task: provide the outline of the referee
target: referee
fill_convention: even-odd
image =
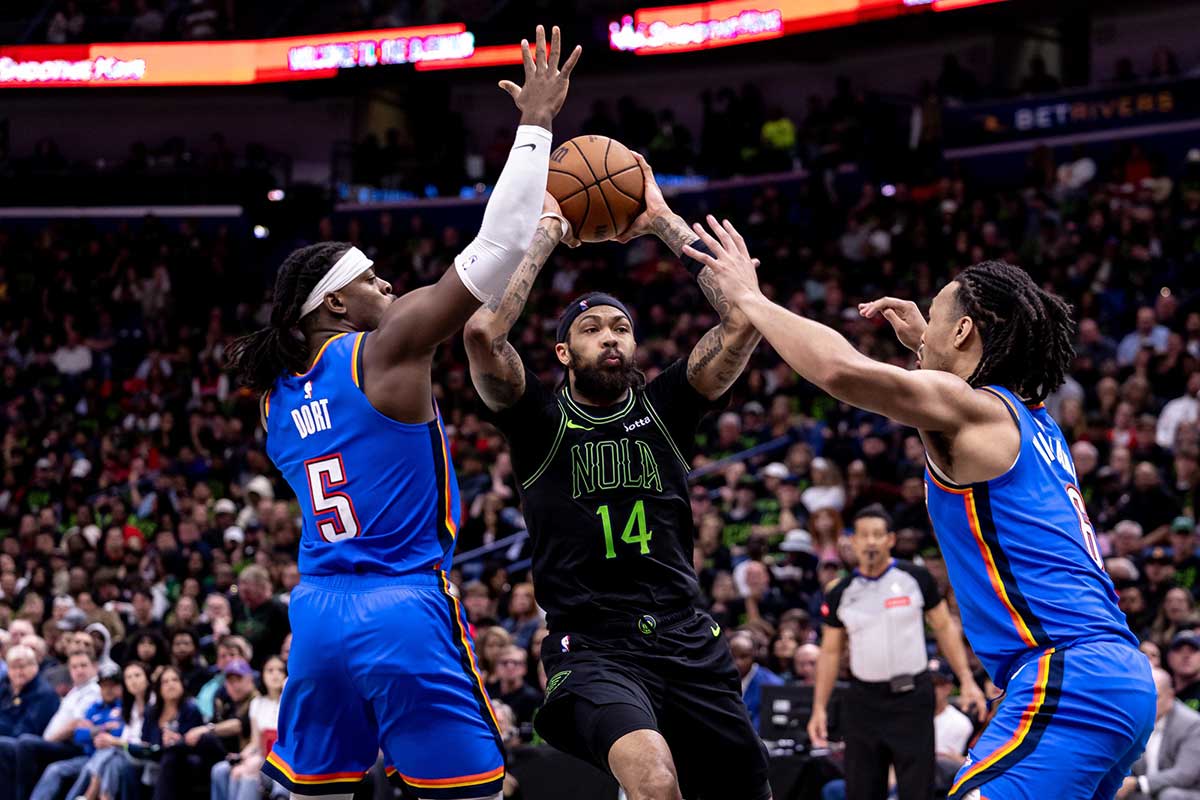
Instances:
[[[930,574],[923,568],[890,556],[895,539],[890,516],[877,504],[860,510],[854,519],[853,546],[859,567],[828,590],[823,614],[824,632],[816,673],[813,711],[807,728],[813,747],[827,746],[827,706],[839,669],[842,650],[848,634],[851,681],[843,704],[842,726],[845,743],[846,800],[884,800],[888,794],[889,765],[895,767],[899,800],[930,800],[935,782],[934,693],[927,667],[926,622],[932,630],[941,651],[959,679],[963,703],[974,708],[981,719],[986,713],[986,702],[969,669],[960,628],[952,618]]]

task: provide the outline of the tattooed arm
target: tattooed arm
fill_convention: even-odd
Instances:
[[[715,277],[709,267],[704,267],[698,275],[698,282],[702,292],[720,316],[720,322],[703,335],[689,356],[687,369],[688,379],[695,389],[710,400],[719,397],[729,389],[745,369],[755,348],[761,340],[761,335],[753,326],[744,312],[730,303],[715,281]]]
[[[508,335],[524,308],[535,280],[549,256],[562,238],[562,227],[556,219],[548,218],[540,220],[531,243],[496,307],[483,306],[466,322],[464,339],[472,380],[484,403],[493,411],[500,411],[513,405],[525,392],[525,376],[523,364],[515,349],[508,341]]]
[[[720,322],[702,337],[689,356],[687,371],[689,381],[696,390],[710,400],[715,399],[725,393],[742,373],[761,337],[744,312],[731,304],[717,284],[711,269],[706,266],[699,272],[697,279],[700,289],[718,314]],[[668,210],[650,219],[650,229],[678,256],[682,256],[683,247],[694,243],[700,238],[682,218]]]
[[[696,275],[700,288],[721,319],[719,324],[707,332],[696,345],[689,357],[687,371],[689,381],[698,392],[711,400],[718,398],[728,390],[744,370],[761,337],[741,310],[731,304],[719,288],[710,269],[705,267]],[[698,241],[700,237],[683,219],[669,208],[648,163],[635,151],[634,156],[643,174],[645,210],[617,240],[623,243],[652,232],[678,257],[684,258],[683,248]]]

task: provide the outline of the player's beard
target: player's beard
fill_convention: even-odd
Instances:
[[[602,352],[593,364],[585,364],[584,359],[568,345],[570,360],[569,367],[574,377],[574,387],[578,393],[600,405],[609,405],[619,400],[627,390],[640,384],[643,376],[634,363],[619,352],[608,350]],[[614,354],[620,359],[620,363],[612,366],[603,365],[601,361]]]

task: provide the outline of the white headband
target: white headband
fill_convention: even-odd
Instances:
[[[313,289],[303,305],[300,316],[303,317],[319,307],[327,294],[340,290],[373,265],[373,261],[356,247],[351,247],[328,271]]]

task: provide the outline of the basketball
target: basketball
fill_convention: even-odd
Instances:
[[[586,135],[569,140],[558,147],[551,155],[547,188],[558,202],[575,235],[583,242],[600,242],[623,234],[644,208],[644,187],[642,173],[631,151],[619,142],[604,136]]]

